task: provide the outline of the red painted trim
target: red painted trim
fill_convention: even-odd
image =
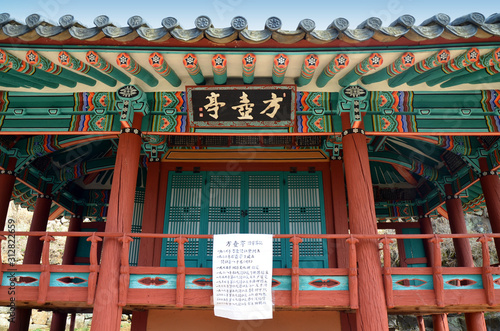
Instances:
[[[199,171],[213,171],[236,172],[245,171],[243,172],[256,171],[283,171],[288,172],[292,166],[299,172],[308,172],[310,167],[314,167],[316,171],[320,171],[324,172],[329,171],[329,162],[311,162],[313,161],[297,163],[289,161],[265,162],[248,162],[250,163],[242,162],[213,162],[205,159],[200,165],[200,161],[194,162],[185,162],[181,161],[175,162],[163,162],[170,165],[166,166],[166,171],[173,171],[180,167],[182,171],[194,171],[194,168],[199,168]]]
[[[148,313],[147,309],[143,311],[133,311],[132,316],[132,318],[131,331],[147,331]]]
[[[397,240],[397,244],[398,254],[400,258],[400,266],[402,267],[406,267],[408,266],[406,260],[406,253],[404,245],[404,240]],[[399,227],[394,230],[396,230],[396,234],[402,234],[402,229]]]
[[[336,39],[324,44],[319,45],[308,41],[304,39],[290,44],[284,44],[277,41],[272,38],[262,43],[249,43],[243,40],[236,40],[226,43],[217,43],[205,38],[195,42],[186,42],[171,38],[166,41],[161,43],[163,47],[168,47],[175,51],[196,52],[196,48],[212,48],[216,49],[225,48],[250,48],[254,49],[267,48],[273,48],[277,50],[302,48],[325,49],[325,51],[331,48],[356,51],[360,47],[380,47],[384,48],[392,46],[402,46],[406,47],[417,46],[439,46],[466,42],[471,44],[486,45],[500,41],[500,37],[492,36],[487,38],[473,37],[466,39],[447,39],[441,36],[434,39],[426,39],[417,41],[413,41],[406,38],[399,38],[395,40],[387,41],[381,41],[371,38],[365,41],[354,41],[350,42],[340,39]],[[127,47],[140,46],[147,47],[158,48],[158,42],[146,40],[137,36],[135,39],[128,41],[122,41],[107,37],[104,37],[98,40],[82,40],[75,38],[70,38],[63,41],[42,37],[29,41],[14,37],[10,37],[2,40],[1,45],[35,46],[42,45],[57,45],[63,47],[66,45],[73,45],[85,47],[105,46],[112,48],[123,49]]]
[[[436,208],[436,209],[439,215],[447,219],[449,219],[449,216],[446,210],[445,210],[441,205]]]
[[[156,234],[164,232],[164,222],[165,218],[166,206],[168,183],[169,164],[162,162],[160,170],[160,182],[158,194],[158,202],[156,218],[156,226],[155,230]],[[156,238],[154,242],[153,265],[156,266],[160,266],[162,257],[162,239]]]
[[[330,168],[331,186],[333,198],[332,203],[334,218],[335,233],[340,234],[349,234],[349,227],[347,211],[347,203],[346,199],[344,175],[343,162],[340,160],[332,160],[330,163]],[[340,239],[336,240],[335,239],[337,251],[337,262],[339,267],[348,267],[348,256],[349,248],[346,240]]]
[[[378,223],[377,224],[377,228],[380,229],[391,229],[398,230],[398,233],[402,233],[401,231],[402,229],[413,228],[420,228],[420,227],[419,223],[415,222],[380,222]]]
[[[392,164],[392,165],[397,172],[406,180],[406,182],[415,187],[418,186],[418,182],[417,181],[411,174],[408,170],[400,165],[396,164]]]
[[[333,203],[331,177],[330,171],[322,171],[323,191],[323,195],[325,210],[325,215],[326,233],[335,234],[335,228],[333,216]],[[330,268],[337,267],[336,241],[331,239],[327,240],[328,260],[328,264]]]
[[[48,219],[50,220],[54,220],[58,217],[63,214],[63,213],[66,209],[60,206],[58,206],[58,208],[51,214],[50,214]]]
[[[142,225],[142,233],[156,233],[156,219],[158,206],[164,202],[158,200],[159,187],[160,181],[160,162],[148,162],[147,176],[146,183],[143,214]],[[154,239],[145,238],[140,241],[140,245],[138,264],[145,266],[153,266]]]

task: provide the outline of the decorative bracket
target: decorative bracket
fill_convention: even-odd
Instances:
[[[364,89],[357,85],[345,87],[342,91],[339,100],[339,109],[343,112],[349,112],[350,114],[351,126],[354,127],[354,122],[361,122],[362,119],[361,112],[368,110],[368,92]]]
[[[126,85],[119,89],[117,95],[119,100],[116,105],[121,112],[120,117],[120,121],[124,127],[129,128],[132,126],[133,118],[135,113],[141,113],[144,115],[148,114],[149,110],[149,106],[147,102],[145,93],[143,92],[137,87],[133,85]]]
[[[147,155],[150,162],[159,162],[162,158],[164,154],[168,149],[167,144],[167,136],[155,135],[147,135],[142,138],[144,142],[142,146],[143,149]]]

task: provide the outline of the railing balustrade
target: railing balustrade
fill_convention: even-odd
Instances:
[[[314,276],[329,275],[347,277],[347,308],[358,309],[357,273],[356,246],[360,241],[378,239],[382,253],[381,273],[383,277],[386,300],[389,309],[397,308],[401,301],[397,298],[401,291],[426,289],[434,292],[434,306],[446,307],[445,291],[453,286],[460,290],[475,282],[483,283],[470,288],[483,290],[487,305],[492,306],[496,305],[495,285],[500,289],[500,267],[490,266],[490,256],[488,243],[495,238],[500,238],[500,234],[413,234],[409,235],[397,234],[369,235],[309,234],[276,234],[272,238],[287,239],[292,243],[292,267],[287,269],[274,269],[276,274],[290,276],[289,299],[291,308],[298,308],[304,304],[301,300],[305,291],[301,287],[301,276]],[[21,274],[37,273],[38,279],[26,275],[16,280],[20,286],[38,281],[36,303],[41,305],[47,303],[49,290],[53,287],[79,284],[79,280],[69,274],[85,273],[88,277],[86,281],[87,293],[84,301],[88,305],[93,305],[99,272],[98,243],[103,240],[119,240],[122,245],[119,283],[119,306],[126,306],[130,303],[129,286],[132,274],[161,274],[170,269],[175,277],[175,296],[172,304],[179,308],[185,306],[186,294],[186,275],[193,275],[194,269],[199,273],[201,269],[208,279],[212,273],[206,268],[187,268],[184,259],[184,244],[193,239],[212,239],[214,235],[172,234],[84,232],[0,232],[0,243],[5,247],[9,236],[39,237],[43,242],[41,264],[35,265],[10,264],[1,260],[0,277],[3,287],[8,286],[5,275],[13,270]],[[344,239],[349,245],[349,268],[326,268],[322,269],[300,268],[300,243],[305,239]],[[170,238],[177,242],[177,268],[160,267],[129,267],[129,247],[132,237],[145,238]],[[443,267],[440,247],[442,240],[448,238],[476,238],[482,245],[483,267],[473,268]],[[428,261],[433,262],[427,267],[410,268],[391,266],[390,244],[395,240],[422,239],[429,241],[432,257]],[[50,246],[55,237],[82,237],[91,243],[89,265],[60,265],[50,264]],[[333,279],[319,280],[317,287],[338,285]],[[8,298],[4,297],[7,292],[1,292],[0,302],[5,302]],[[159,282],[156,276],[151,282]],[[62,276],[56,280],[57,275]],[[463,277],[472,279],[459,279]]]

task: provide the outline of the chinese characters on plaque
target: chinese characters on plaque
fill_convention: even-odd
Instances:
[[[188,109],[189,119],[191,127],[289,127],[294,125],[295,113],[295,101],[296,97],[295,86],[291,85],[281,85],[279,86],[223,86],[187,87]]]
[[[214,235],[213,248],[213,276],[214,312],[216,316],[237,320],[272,319],[272,294],[271,290],[272,280],[272,235],[250,234],[228,234],[226,235]]]

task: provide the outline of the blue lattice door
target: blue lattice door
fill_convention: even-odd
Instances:
[[[242,233],[241,229],[242,217],[244,217],[242,210],[242,182],[243,176],[238,173],[206,173],[207,208],[202,208],[207,211],[206,220],[202,222],[202,233],[213,234]],[[212,261],[213,249],[212,240],[204,240],[203,243],[206,244],[206,259],[203,264],[204,267],[212,267]]]
[[[208,172],[194,173],[188,172],[178,173],[170,172],[165,221],[165,233],[178,234],[211,234],[244,233],[286,234],[291,233],[325,233],[324,220],[322,186],[320,173],[305,173],[293,174],[281,172]],[[212,241],[203,239],[191,240],[185,244],[186,254],[186,265],[190,267],[211,267],[212,257]],[[301,245],[301,265],[320,268],[327,266],[326,247],[324,240],[306,240]],[[291,248],[287,239],[275,239],[273,246],[274,268],[291,267]],[[162,264],[166,266],[176,266],[177,244],[170,239],[163,242],[164,258]]]
[[[319,173],[297,173],[297,174],[286,174],[287,194],[287,205],[285,218],[288,222],[286,232],[292,234],[320,234],[326,232],[324,217],[322,181]],[[326,239],[303,239],[303,242],[299,244],[300,252],[300,266],[311,268],[328,268]],[[287,251],[291,253],[292,246],[290,245]]]
[[[169,178],[167,204],[167,210],[165,220],[165,233],[174,234],[201,234],[200,229],[203,191],[204,185],[204,178],[203,174],[186,173],[175,173],[171,172]],[[199,261],[204,256],[200,250],[200,240],[196,239],[190,239],[185,245],[185,257],[186,265],[192,267],[197,267],[199,263],[204,263]],[[161,265],[170,266],[175,266],[177,263],[177,243],[172,239],[167,239],[163,241],[164,258]]]
[[[248,233],[271,234],[278,234],[285,233],[282,222],[284,220],[283,201],[284,192],[282,180],[282,173],[251,173],[247,175],[248,191],[248,202],[247,217]],[[285,243],[285,239],[274,239],[273,244],[273,268],[284,268],[287,260],[286,251],[284,248]]]

